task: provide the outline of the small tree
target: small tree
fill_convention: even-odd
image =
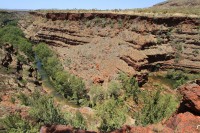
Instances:
[[[72,94],[72,98],[75,102],[76,100],[77,105],[81,104],[81,103],[80,101],[86,97],[86,92],[85,85],[82,79],[79,78],[72,75],[70,77],[70,87],[72,90],[73,96]]]
[[[54,78],[55,78],[54,83],[54,85],[59,92],[61,92],[61,94],[63,94],[65,98],[68,98],[73,95],[73,93],[71,89],[70,88],[70,84],[69,80],[70,82],[70,77],[69,73],[63,73],[62,71],[58,71],[60,72],[57,72]]]
[[[112,98],[111,99],[104,101],[101,105],[100,103],[97,107],[97,116],[101,118],[101,124],[99,128],[100,130],[104,132],[108,132],[121,127],[125,122],[126,120],[126,111],[124,107],[123,109],[123,106],[118,104],[117,101]]]
[[[26,120],[22,118],[21,117],[19,114],[11,114],[2,119],[0,119],[0,125],[1,125],[5,128],[6,132],[11,133],[25,133],[29,132],[32,133],[36,133],[38,132],[38,128],[37,125],[34,127]]]
[[[75,116],[72,121],[72,125],[76,128],[82,129],[86,129],[86,122],[84,118],[80,112],[78,110],[75,115]]]
[[[47,61],[48,56],[49,57],[52,57],[53,55],[52,51],[51,51],[47,45],[48,44],[43,43],[39,43],[34,49],[35,52],[40,61],[44,64],[42,65],[46,65]]]
[[[122,85],[126,92],[125,100],[128,96],[129,97],[132,96],[134,101],[135,101],[136,104],[138,104],[139,99],[138,94],[139,96],[140,90],[138,84],[135,78],[136,77],[130,77],[125,74],[126,73],[121,73],[119,77],[119,78],[121,81]]]
[[[181,71],[175,70],[168,70],[166,76],[165,77],[173,81],[173,87],[174,89],[185,83],[185,82],[189,80],[189,78],[186,74]]]
[[[178,104],[179,103],[177,99],[173,96],[168,94],[164,95],[162,95],[160,91],[158,91],[151,96],[153,97],[146,96],[144,100],[144,104],[145,104],[141,111],[139,111],[136,115],[136,123],[139,125],[145,125],[143,126],[150,124],[156,123],[160,121],[164,118],[168,117],[175,111]]]
[[[60,71],[62,71],[62,67],[59,61],[56,56],[50,56],[52,57],[48,57],[47,60],[47,61],[44,66],[43,66],[49,76],[54,77],[55,77],[55,74]]]
[[[53,99],[46,96],[40,96],[42,95],[38,92],[34,92],[30,99],[30,103],[31,108],[29,112],[30,116],[38,122],[40,122],[44,124],[66,124],[67,122],[64,118],[63,114],[61,112],[58,107],[54,105]]]
[[[94,106],[99,102],[102,102],[104,100],[105,96],[105,91],[104,91],[102,86],[98,85],[95,85],[91,87],[89,93],[90,101],[93,107]]]
[[[117,82],[111,81],[108,86],[108,88],[107,92],[110,97],[114,97],[116,100],[118,98],[121,92],[121,88],[122,88],[121,84]]]

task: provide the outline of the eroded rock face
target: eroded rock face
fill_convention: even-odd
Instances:
[[[200,113],[200,86],[198,84],[194,83],[193,84],[189,84],[182,87],[181,87],[179,91],[180,91],[180,92],[183,96],[182,103],[181,103],[179,108],[179,112],[184,112],[189,111],[199,115]]]
[[[198,26],[200,24],[198,18],[182,17],[155,17],[134,15],[103,13],[49,13],[31,12],[33,19],[32,23],[28,25],[26,21],[27,20],[21,21],[21,25],[27,25],[22,27],[22,28],[27,38],[37,42],[44,42],[50,45],[52,49],[56,51],[65,69],[70,72],[84,79],[87,85],[95,81],[95,82],[106,85],[110,80],[116,79],[118,73],[122,71],[136,77],[140,84],[144,84],[148,79],[147,76],[149,71],[155,71],[159,65],[159,69],[171,68],[186,69],[194,71],[200,71],[200,58],[198,50],[200,50],[200,46]],[[96,81],[97,77],[100,77],[102,81]]]
[[[166,125],[170,128],[174,130],[177,133],[184,133],[188,132],[193,133],[198,133],[200,132],[200,128],[198,128],[198,126],[200,123],[200,116],[196,116],[189,112],[184,112],[186,113],[180,113],[176,115],[167,121]]]
[[[194,72],[200,72],[200,55],[198,51],[200,50],[199,29],[200,22],[199,18],[181,17],[153,17],[134,15],[111,14],[79,13],[48,13],[44,14],[33,12],[33,23],[22,28],[27,38],[37,42],[46,42],[57,54],[64,67],[64,69],[84,79],[87,85],[91,83],[105,84],[112,80],[117,78],[117,74],[122,71],[135,76],[141,85],[145,83],[148,79],[148,73],[157,69],[175,68],[176,69],[187,69]],[[200,118],[197,115],[199,111],[199,87],[195,87],[190,85],[190,87],[183,88],[179,91],[183,96],[183,100],[177,113],[167,122],[167,128],[164,124],[160,132],[170,133],[176,131],[187,131],[183,124],[191,124],[193,119]],[[134,127],[124,126],[123,128],[115,131],[114,132],[151,132],[155,130],[153,126],[145,127]],[[67,128],[60,126],[59,129],[67,130]],[[52,128],[56,130],[56,126],[47,128]],[[189,117],[188,121],[184,118]],[[189,128],[193,128],[192,124]],[[174,128],[179,126],[179,129]],[[27,23],[25,21],[21,23]]]
[[[166,126],[172,129],[178,133],[188,132],[188,131],[192,133],[198,133],[200,132],[200,128],[198,128],[198,126],[200,123],[200,87],[198,84],[194,83],[189,83],[185,85],[181,87],[180,87],[179,91],[180,93],[183,97],[182,102],[181,102],[177,112],[177,114],[176,114],[166,122]],[[196,83],[198,81],[197,79]]]

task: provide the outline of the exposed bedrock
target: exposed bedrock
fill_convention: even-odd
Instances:
[[[199,79],[194,82],[188,83],[180,87],[179,90],[180,93],[183,97],[179,107],[177,110],[176,114],[175,114],[164,124],[168,127],[172,129],[178,133],[186,132],[189,131],[193,133],[198,133],[200,130],[198,126],[199,126],[200,120],[200,86],[198,83]]]
[[[45,40],[55,40],[63,42],[70,45],[82,45],[87,42],[75,40],[62,37],[57,36],[55,35],[51,35],[39,34],[36,36]]]
[[[199,23],[195,21],[198,21],[198,18],[195,19],[186,17],[163,17],[161,18],[144,16],[132,15],[122,14],[104,13],[48,13],[44,14],[35,12],[30,12],[30,14],[37,16],[45,17],[54,21],[57,20],[75,20],[77,21],[83,19],[88,19],[90,20],[98,17],[101,18],[109,18],[117,20],[120,19],[127,21],[127,20],[136,19],[136,18],[140,20],[146,20],[152,23],[159,24],[167,24],[169,26],[173,26],[177,25],[186,20],[190,23],[195,23],[193,24],[198,25]]]
[[[200,48],[199,27],[200,23],[199,18],[181,17],[152,17],[136,15],[115,14],[107,13],[49,13],[31,12],[32,21],[30,24],[25,18],[20,24],[27,38],[37,42],[44,42],[50,45],[52,49],[54,49],[62,63],[65,69],[74,74],[85,79],[88,84],[92,82],[98,83],[95,79],[100,79],[105,84],[111,80],[116,78],[118,73],[121,71],[125,72],[131,75],[135,75],[139,81],[140,84],[144,84],[147,80],[149,71],[155,71],[159,66],[159,69],[173,68],[176,69],[186,69],[195,72],[200,72]]]
[[[178,112],[188,112],[186,111],[192,112],[192,113],[200,116],[200,87],[199,85],[195,83],[191,84],[189,84],[184,86],[179,89],[181,90],[179,90],[183,97],[182,102],[180,105]],[[197,82],[198,83],[198,79]]]
[[[184,112],[186,113],[180,113],[169,119],[166,124],[167,127],[178,133],[184,133],[190,131],[192,133],[199,133],[200,130],[198,126],[200,122],[200,117],[198,116],[196,116],[189,112]]]

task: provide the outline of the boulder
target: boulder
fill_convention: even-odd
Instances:
[[[200,125],[200,120],[200,116],[196,116],[189,112],[184,112],[186,113],[180,113],[171,118],[166,122],[166,126],[172,129],[178,133],[184,133],[188,132],[193,133],[199,133],[200,131],[200,126],[198,128],[198,125]]]
[[[100,77],[96,77],[93,79],[93,83],[96,84],[100,84],[104,83],[104,79]]]
[[[183,97],[182,101],[178,110],[178,112],[182,113],[185,112],[191,112],[195,114],[200,114],[200,86],[198,84],[194,83],[192,84],[188,84],[180,88],[180,92],[183,96]]]

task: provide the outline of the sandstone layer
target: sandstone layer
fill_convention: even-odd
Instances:
[[[57,53],[65,69],[74,74],[84,79],[88,85],[93,84],[98,78],[105,87],[109,81],[117,78],[120,71],[136,76],[141,85],[147,81],[148,73],[150,71],[154,71],[158,69],[174,68],[179,69],[186,69],[190,71],[196,72],[200,71],[200,39],[199,34],[200,32],[199,27],[200,23],[199,18],[179,17],[152,17],[132,15],[104,13],[106,14],[96,13],[49,13],[31,12],[30,16],[33,20],[25,19],[20,22],[21,27],[27,37],[36,42],[44,42],[50,45]]]

